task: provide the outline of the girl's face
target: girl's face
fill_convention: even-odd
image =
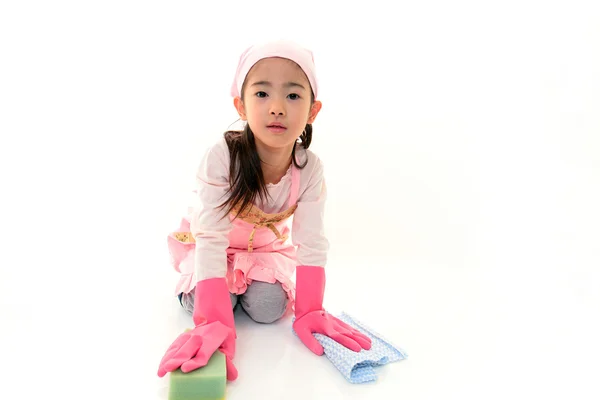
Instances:
[[[252,67],[247,76],[244,84],[243,99],[238,97],[234,98],[234,104],[242,120],[247,120],[258,144],[274,149],[279,148],[291,149],[296,140],[302,133],[307,123],[313,123],[321,107],[321,102],[316,101],[311,105],[311,90],[309,81],[301,68],[295,62],[282,58],[267,58],[259,61]]]

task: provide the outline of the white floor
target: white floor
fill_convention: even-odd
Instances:
[[[241,311],[236,315],[239,335],[236,359],[240,379],[228,385],[228,399],[463,399],[550,398],[599,399],[597,380],[600,375],[600,300],[598,251],[584,241],[595,236],[592,226],[582,225],[573,242],[565,240],[544,241],[548,233],[539,229],[524,246],[522,231],[481,231],[471,251],[443,262],[433,251],[428,260],[393,257],[388,252],[374,252],[373,258],[367,260],[365,251],[357,251],[364,259],[343,258],[336,250],[329,264],[325,305],[332,313],[346,311],[389,338],[409,354],[408,359],[379,368],[377,383],[358,385],[349,384],[325,358],[312,355],[292,333],[289,318],[272,325],[256,325]],[[0,398],[33,399],[50,393],[64,398],[111,399],[166,399],[168,380],[156,377],[157,366],[166,348],[181,331],[192,324],[172,293],[178,275],[168,267],[164,236],[165,226],[148,223],[134,236],[126,225],[111,232],[106,227],[126,219],[125,215],[106,216],[108,221],[94,220],[103,230],[78,240],[70,224],[56,228],[47,241],[18,241],[2,250],[1,309],[2,323],[0,350],[2,356]],[[144,215],[132,215],[131,225],[141,226]],[[78,279],[89,283],[77,287]]]
[[[242,311],[236,314],[239,335],[236,359],[240,379],[228,385],[228,399],[362,399],[385,398],[423,399],[532,398],[563,398],[596,399],[600,393],[597,385],[599,352],[598,300],[597,273],[576,277],[554,274],[532,276],[515,265],[490,270],[480,266],[438,265],[388,260],[374,264],[348,265],[332,262],[325,302],[332,312],[346,311],[365,321],[407,351],[410,358],[379,368],[379,380],[374,384],[353,385],[345,381],[326,359],[309,353],[291,333],[289,319],[270,325],[254,324]],[[166,347],[191,322],[170,293],[175,277],[158,256],[154,263],[149,255],[139,260],[147,263],[150,278],[129,284],[133,277],[124,272],[122,280],[109,285],[109,279],[101,279],[86,290],[66,292],[57,273],[51,287],[33,283],[11,288],[3,287],[3,294],[21,294],[3,297],[2,308],[3,325],[1,345],[3,386],[0,398],[29,399],[47,393],[60,394],[62,398],[75,398],[83,392],[90,399],[128,398],[166,399],[168,379],[155,376],[158,363]],[[357,274],[359,266],[371,270],[371,275]],[[377,273],[382,273],[391,279],[379,279]]]
[[[326,303],[332,312],[346,311],[367,323],[408,352],[410,358],[379,368],[377,383],[358,385],[349,384],[324,357],[313,356],[291,333],[289,318],[268,326],[253,323],[241,310],[236,315],[239,335],[236,361],[240,379],[228,385],[228,399],[449,399],[554,398],[597,399],[600,393],[596,383],[600,372],[598,288],[589,281],[598,275],[572,279],[554,274],[532,276],[515,265],[486,270],[483,266],[438,265],[388,260],[376,264],[346,265],[331,263]],[[51,392],[64,398],[115,399],[120,398],[167,399],[168,379],[156,377],[156,369],[164,351],[179,332],[192,324],[170,292],[175,278],[158,259],[147,264],[151,278],[131,285],[128,293],[123,282],[104,287],[97,282],[86,291],[69,294],[56,287],[30,293],[26,291],[2,305],[3,325],[2,340],[3,398],[32,399]],[[55,294],[45,305],[43,292]],[[359,267],[369,269],[370,275],[358,274]],[[380,279],[376,274],[383,274],[390,279]]]

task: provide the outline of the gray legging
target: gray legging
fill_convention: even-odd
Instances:
[[[255,281],[247,287],[246,293],[238,296],[230,293],[231,302],[234,309],[239,302],[246,313],[255,321],[259,323],[271,323],[276,321],[282,317],[285,312],[288,301],[287,295],[279,281],[273,284],[257,281]],[[193,314],[194,302],[194,289],[190,293],[179,295],[181,305],[188,313]]]

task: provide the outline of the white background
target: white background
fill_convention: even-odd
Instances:
[[[291,333],[289,319],[270,326],[254,324],[240,313],[237,362],[241,378],[228,386],[228,399],[400,399],[598,398],[600,287],[600,13],[595,1],[393,2],[257,1],[148,1],[56,2],[6,1],[0,7],[0,169],[1,173],[0,242],[0,398],[33,399],[48,394],[70,399],[166,399],[168,381],[155,376],[159,360],[171,341],[192,322],[172,296],[177,276],[167,263],[166,236],[184,214],[200,155],[237,119],[228,91],[240,52],[257,39],[290,38],[314,49],[324,107],[314,126],[313,149],[325,162],[329,191],[326,226],[332,246],[325,305],[331,312],[348,311],[408,351],[409,359],[380,368],[376,384],[351,385],[324,359],[310,354]]]

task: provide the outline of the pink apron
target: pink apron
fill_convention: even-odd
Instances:
[[[234,209],[230,215],[233,227],[228,237],[230,245],[227,249],[227,282],[230,292],[234,294],[243,294],[254,280],[271,283],[280,282],[288,297],[288,311],[294,309],[295,293],[295,285],[291,279],[297,264],[295,247],[289,239],[290,233],[290,220],[296,208],[299,190],[300,171],[292,164],[292,184],[287,209],[280,213],[269,215],[253,205],[235,219],[233,219],[239,208]],[[173,267],[182,274],[175,290],[176,294],[189,292],[195,288],[194,269],[194,259],[195,241],[190,232],[190,215],[182,219],[179,229],[168,234],[168,246]]]

